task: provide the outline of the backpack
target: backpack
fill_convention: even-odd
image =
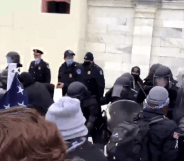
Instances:
[[[149,158],[145,155],[147,155],[147,143],[148,137],[147,137],[149,129],[149,125],[163,120],[165,118],[162,116],[157,116],[159,117],[154,117],[151,121],[147,121],[143,119],[139,119],[133,122],[128,122],[124,121],[114,128],[111,136],[110,140],[106,146],[106,149],[109,161],[139,161],[143,154],[145,158]]]

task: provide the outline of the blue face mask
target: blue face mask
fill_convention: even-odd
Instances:
[[[67,59],[66,62],[67,66],[69,66],[73,64],[73,59]]]
[[[7,62],[8,64],[12,63],[12,60],[9,58],[7,58]]]

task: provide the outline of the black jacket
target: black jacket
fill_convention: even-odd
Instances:
[[[82,65],[83,69],[84,84],[85,84],[88,89],[91,93],[93,96],[94,94],[99,101],[101,97],[103,97],[105,85],[105,81],[103,71],[99,66],[94,63],[89,66],[86,66]]]
[[[103,105],[108,104],[110,102],[112,103],[116,101],[125,99],[127,100],[131,100],[136,102],[137,98],[137,91],[133,90],[134,89],[130,89],[126,91],[123,91],[122,89],[121,97],[112,97],[113,87],[105,94],[105,97],[102,97],[100,100],[100,104]]]
[[[46,113],[51,104],[54,103],[53,98],[53,93],[54,89],[51,89],[55,87],[54,86],[50,84],[47,84],[38,82],[34,82],[34,81],[29,73],[26,74],[22,74],[18,76],[19,79],[21,83],[23,83],[24,88],[28,97],[29,103],[31,105],[36,108],[40,108],[38,110],[43,113]]]
[[[70,151],[67,154],[65,159],[67,160],[71,160],[72,161],[73,158],[73,161],[107,161],[107,160],[102,151],[98,150],[100,149],[96,147],[97,146],[91,144],[90,142],[86,141],[80,145],[80,138],[75,138],[77,139],[67,140],[68,144],[68,150],[70,147]],[[75,147],[74,148],[74,144],[79,145]],[[73,144],[73,148],[72,146]]]
[[[40,82],[43,83],[50,83],[51,79],[51,74],[49,66],[50,65],[41,59],[39,64],[37,65],[35,65],[35,61],[32,61],[30,65],[28,72],[29,70],[29,72],[32,76],[34,81]]]
[[[138,92],[141,88],[142,86],[143,88],[143,82],[141,78],[139,76],[138,78],[134,78],[135,80],[135,90]]]
[[[81,102],[81,107],[83,114],[86,119],[86,123],[85,123],[88,129],[89,133],[89,135],[92,135],[93,131],[94,133],[95,127],[98,128],[101,126],[101,107],[97,100],[95,96],[90,96],[92,97],[86,98],[82,101]]]
[[[66,63],[66,62],[62,64],[59,69],[58,78],[58,82],[64,83],[64,86],[62,90],[63,94],[63,97],[67,92],[68,86],[73,82],[78,81],[82,83],[83,83],[82,70],[81,65],[79,63],[75,62],[70,66],[68,68]]]
[[[177,126],[175,122],[169,119],[165,118],[163,120],[150,125],[150,129],[148,133],[148,140],[147,149],[149,160],[150,161],[176,161],[176,160],[178,153],[178,141],[175,137],[174,139],[174,132],[178,132],[178,130]],[[149,120],[155,118],[153,117],[163,116],[163,114],[160,110],[144,109],[144,110],[143,114],[145,119]]]

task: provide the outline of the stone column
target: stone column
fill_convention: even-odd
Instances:
[[[134,19],[135,19],[134,23],[133,42],[132,47],[131,66],[135,66],[138,65],[141,69],[141,78],[145,78],[147,76],[149,69],[150,63],[151,49],[153,30],[155,14],[158,6],[158,3],[154,2],[152,3],[140,2],[136,2],[135,5],[135,15]]]

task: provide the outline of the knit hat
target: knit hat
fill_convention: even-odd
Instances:
[[[51,105],[48,110],[45,117],[46,119],[47,120],[52,122],[56,124],[58,128],[61,133],[64,140],[68,140],[73,139],[79,137],[86,136],[88,133],[88,131],[85,125],[86,120],[82,113],[80,105],[80,101],[78,99],[67,97],[62,97],[56,102]]]
[[[159,86],[155,86],[157,87],[153,87],[150,91],[149,94],[146,99],[144,103],[145,108],[160,109],[166,106],[170,103],[168,91],[163,87]]]

